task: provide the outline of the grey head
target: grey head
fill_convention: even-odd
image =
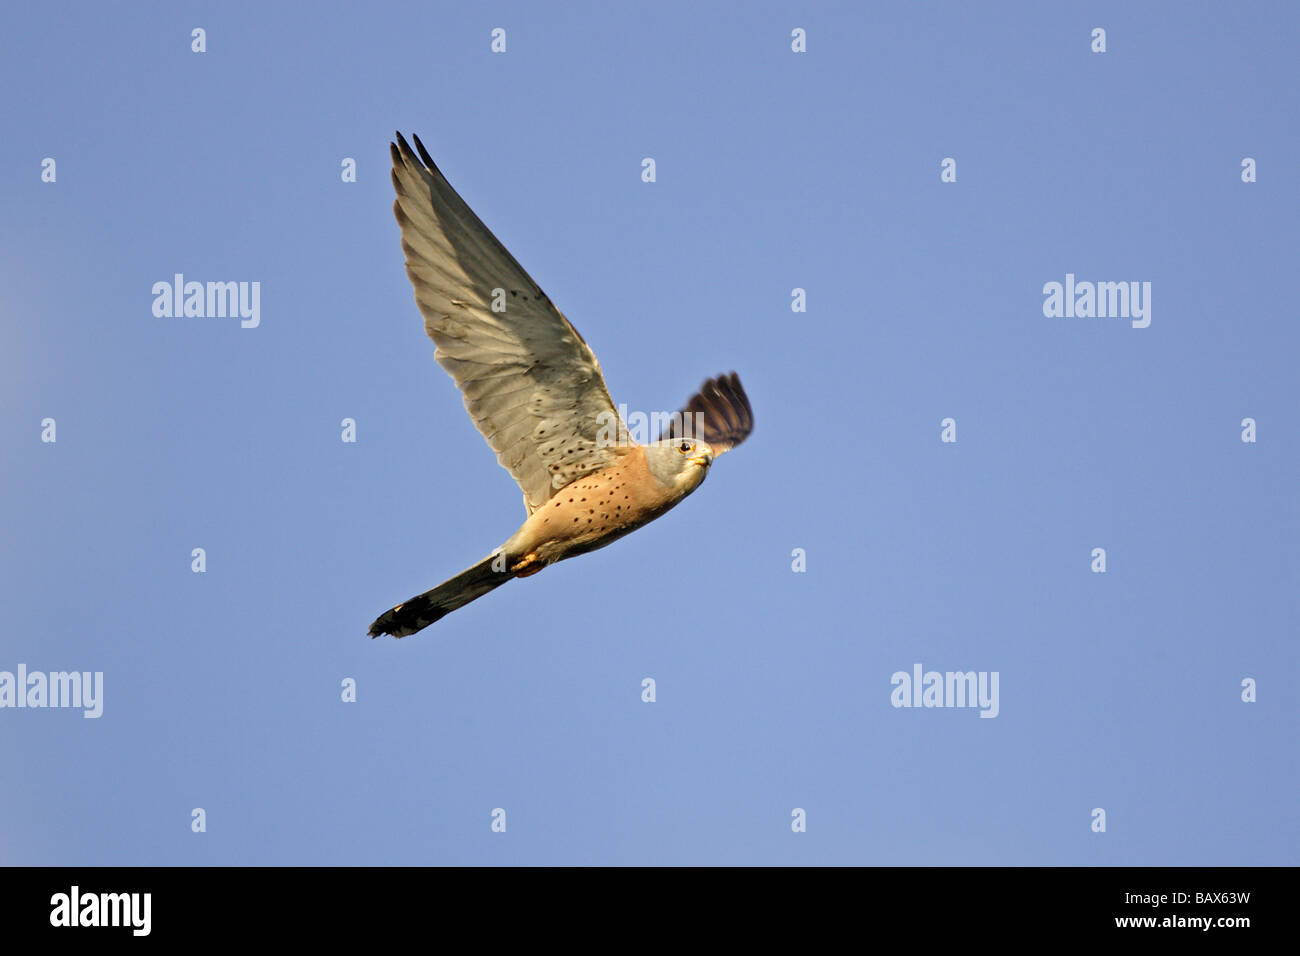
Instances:
[[[677,438],[658,441],[643,446],[648,468],[657,479],[685,494],[699,486],[706,476],[714,458],[714,452],[710,445],[702,440],[690,438]]]

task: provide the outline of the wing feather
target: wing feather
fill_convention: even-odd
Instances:
[[[665,440],[686,437],[700,438],[712,446],[716,456],[722,454],[743,442],[753,430],[754,420],[751,406],[738,376],[734,371],[705,381],[683,409],[670,420],[667,431],[660,437]]]
[[[524,492],[525,506],[530,514],[573,479],[613,463],[632,444],[607,389],[598,361],[579,333],[449,184],[416,136],[414,152],[400,132],[391,148],[395,192],[394,214],[400,226],[407,270],[427,332],[436,345],[435,358],[456,382],[472,420]],[[503,302],[506,311],[493,311],[494,302]]]

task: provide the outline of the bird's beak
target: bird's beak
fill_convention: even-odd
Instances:
[[[702,455],[689,459],[689,461],[702,467],[707,467],[711,464],[712,456],[708,455]]]

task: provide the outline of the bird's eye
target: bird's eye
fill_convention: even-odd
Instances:
[[[691,443],[683,440],[678,447],[680,452],[684,454],[689,452],[692,448]]]

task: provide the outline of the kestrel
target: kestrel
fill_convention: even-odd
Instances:
[[[369,635],[409,636],[514,578],[528,577],[561,560],[601,548],[665,513],[701,485],[715,457],[740,444],[753,430],[752,409],[735,372],[707,380],[656,442],[642,445],[631,440],[607,389],[598,361],[579,333],[453,189],[415,136],[416,154],[399,132],[392,147],[395,216],[400,224],[407,271],[439,364],[453,377],[473,421],[522,490],[527,517],[515,534],[480,562],[438,586],[381,614],[369,628]]]

